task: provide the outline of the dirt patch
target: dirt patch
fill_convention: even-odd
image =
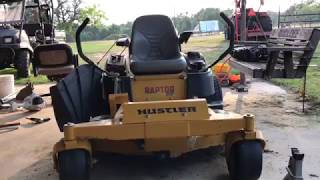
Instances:
[[[302,152],[306,154],[304,164],[304,179],[319,179],[318,175],[320,164],[320,129],[319,116],[301,113],[302,106],[300,102],[297,102],[297,95],[289,93],[282,89],[267,82],[261,81],[252,81],[249,89],[249,93],[237,93],[227,88],[223,89],[225,97],[226,110],[237,111],[243,114],[247,113],[251,113],[255,115],[257,128],[263,132],[266,142],[266,150],[264,154],[262,180],[277,179],[282,179],[286,174],[285,168],[288,162],[290,153],[290,148],[295,147],[300,148]],[[203,151],[199,151],[165,162],[143,157],[135,157],[106,155],[98,156],[97,161],[92,170],[92,179],[122,179],[143,180],[152,179],[167,180],[175,179],[228,180],[228,172],[224,156],[220,153],[208,153]],[[58,129],[54,119],[52,108],[50,106],[39,113],[33,114],[33,116],[48,116],[53,119],[49,122],[35,126],[23,126],[16,130],[1,134],[0,139],[0,144],[4,145],[0,152],[0,173],[2,179],[18,180],[33,179],[31,180],[54,179],[58,179],[58,175],[54,169],[51,156],[52,147],[62,136]],[[47,92],[50,85],[38,87],[44,92]],[[16,120],[24,122],[24,118],[19,118]],[[0,119],[4,119],[5,115],[0,115]]]
[[[284,127],[289,127],[289,125],[276,122],[264,121],[262,123],[271,125],[277,127],[281,127],[279,128]]]
[[[320,138],[320,129],[319,116],[311,112],[315,112],[307,102],[306,106],[307,113],[302,113],[302,104],[299,100],[299,95],[287,91],[279,87],[264,81],[252,81],[248,93],[237,93],[228,89],[225,92],[225,100],[228,104],[227,109],[233,111],[237,111],[241,113],[251,113],[255,115],[257,123],[256,125],[258,129],[262,130],[266,141],[266,149],[269,151],[264,154],[264,166],[261,179],[282,179],[286,174],[285,168],[288,162],[290,154],[290,148],[295,147],[299,148],[306,155],[305,157],[303,170],[304,178],[310,178],[309,174],[313,174],[317,172],[320,165],[320,156],[318,152],[320,151],[320,142],[316,139]]]
[[[224,97],[227,102],[236,102],[247,107],[283,107],[286,102],[288,94],[285,90],[279,87],[267,82],[256,81],[252,81],[251,84],[248,84],[249,88],[249,92],[247,93],[239,93],[233,90],[233,91],[226,89],[226,92]]]

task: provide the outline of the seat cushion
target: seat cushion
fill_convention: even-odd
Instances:
[[[179,73],[185,70],[187,64],[185,59],[182,55],[181,57],[173,59],[163,60],[142,61],[132,59],[130,65],[131,72],[137,75],[146,74],[168,74]]]
[[[44,67],[38,68],[38,73],[41,74],[49,76],[60,75],[64,75],[69,74],[72,70],[73,72],[74,66],[75,65],[68,65],[66,66],[58,66],[53,68],[53,67],[48,68]]]

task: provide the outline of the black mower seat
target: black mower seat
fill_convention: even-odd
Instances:
[[[131,42],[129,49],[130,59],[130,65],[131,71],[135,74],[163,74],[180,73],[186,68],[187,64],[185,58],[181,55],[179,46],[177,33],[172,22],[169,17],[162,15],[150,15],[146,16],[142,16],[136,19],[133,25],[132,33]]]

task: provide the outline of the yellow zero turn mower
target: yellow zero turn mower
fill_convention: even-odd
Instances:
[[[86,19],[78,29],[76,35],[77,46],[79,55],[88,63],[80,66],[50,89],[54,111],[58,126],[64,134],[64,138],[55,144],[53,151],[54,164],[60,175],[60,179],[89,179],[92,156],[96,152],[106,152],[130,155],[165,155],[169,157],[176,157],[195,150],[218,146],[224,146],[229,171],[231,179],[259,179],[262,169],[262,158],[265,142],[261,132],[256,130],[254,116],[250,114],[242,115],[224,111],[221,89],[215,77],[209,69],[233,49],[233,38],[231,38],[229,48],[212,65],[207,65],[203,57],[197,52],[189,52],[185,54],[181,52],[181,44],[187,42],[193,32],[184,32],[178,36],[172,21],[167,16],[159,15],[150,15],[137,18],[133,25],[131,40],[124,38],[115,41],[116,46],[129,47],[129,55],[120,54],[108,56],[105,69],[101,68],[82,53],[80,34],[90,20]],[[222,13],[221,17],[226,21],[234,33],[233,23]]]

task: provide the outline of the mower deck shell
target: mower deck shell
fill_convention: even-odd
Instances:
[[[98,151],[130,155],[150,155],[159,152],[168,152],[171,157],[176,157],[185,153],[214,146],[225,145],[229,147],[235,142],[243,140],[259,140],[264,146],[264,140],[261,132],[255,129],[255,125],[254,116],[250,114],[242,115],[222,110],[213,110],[207,107],[206,99],[195,99],[193,100],[176,100],[124,103],[117,111],[112,119],[108,119],[76,124],[66,124],[64,127],[64,138],[55,145],[53,154],[56,161],[58,152],[75,149],[84,149],[91,153]],[[148,115],[141,114],[141,120],[134,119],[139,115],[139,107],[148,107],[152,109],[155,104],[158,109],[167,106],[171,113],[150,114]],[[189,112],[179,112],[173,109],[169,109],[173,107],[188,107],[192,104],[194,108]],[[231,133],[233,135],[236,131],[236,135],[229,138]],[[133,121],[129,121],[131,116]]]

